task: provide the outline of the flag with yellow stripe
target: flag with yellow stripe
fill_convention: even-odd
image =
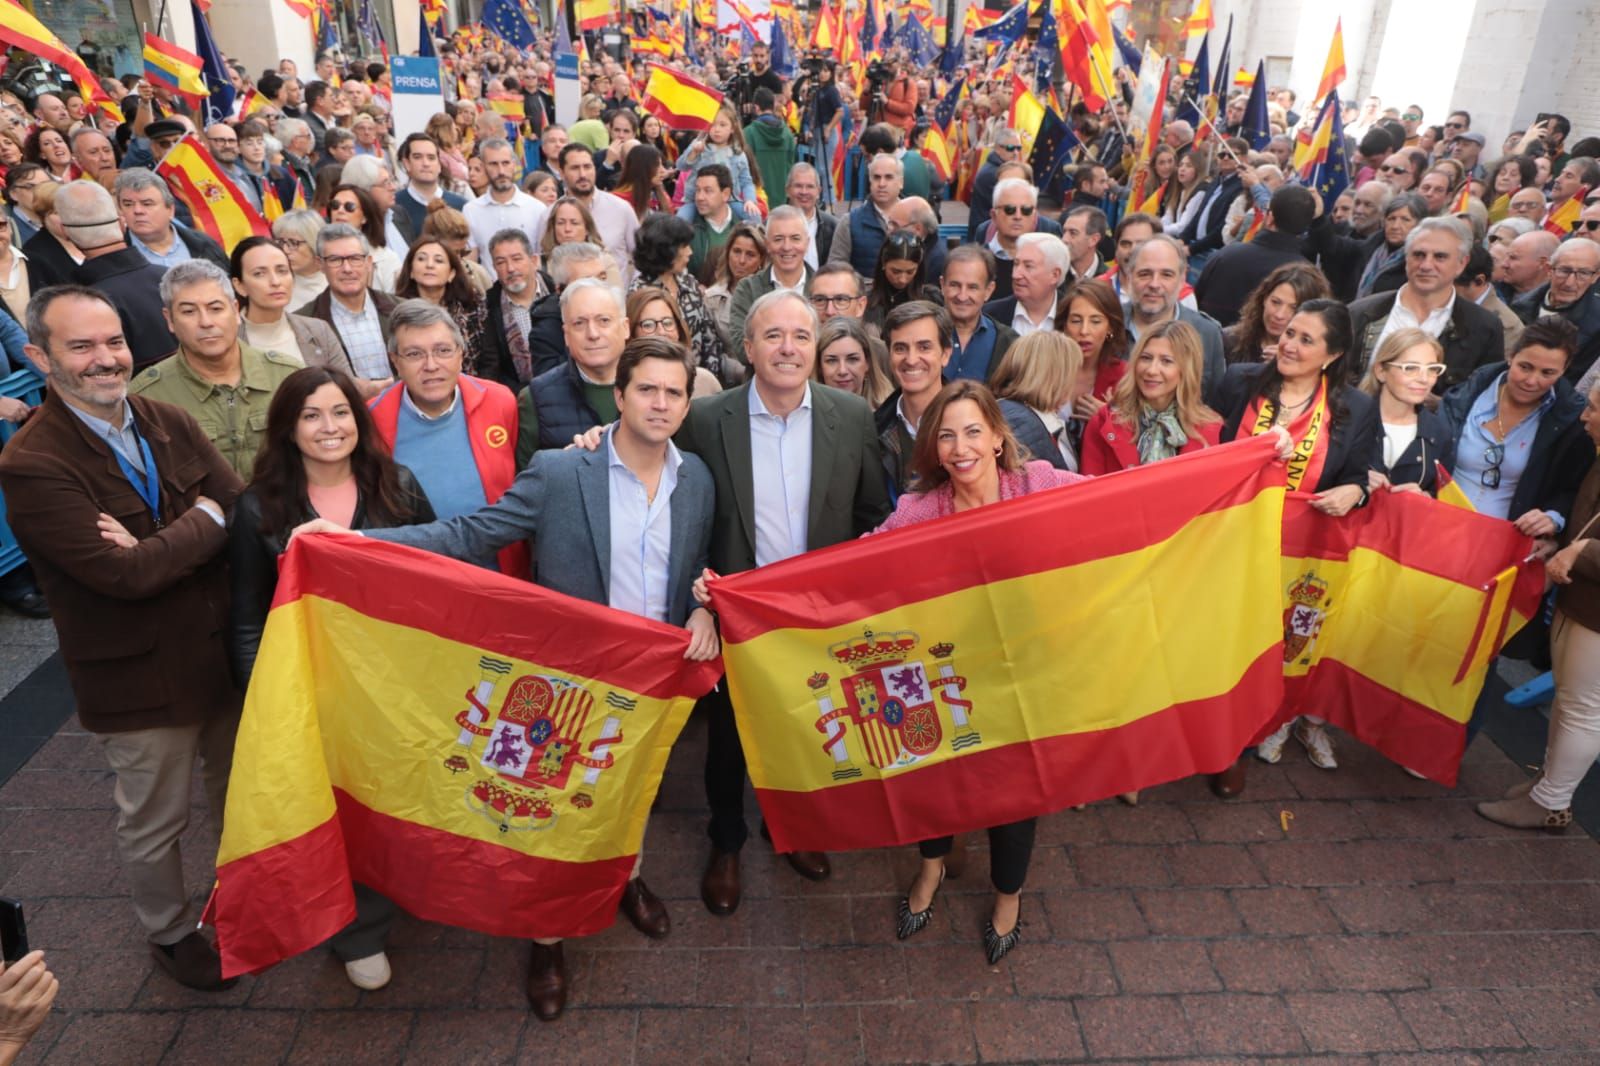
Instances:
[[[1278,573],[1283,474],[1269,441],[1254,439],[972,511],[716,580],[711,587],[724,641],[724,661],[749,772],[777,850],[842,850],[893,845],[1000,824],[1228,765],[1277,709],[1283,685]],[[1205,621],[1211,610],[1226,611],[1225,626]]]
[[[211,913],[226,976],[256,971],[317,945],[354,918],[352,881],[373,887],[419,918],[520,939],[588,935],[610,926],[631,873],[667,756],[698,695],[712,687],[719,666],[685,661],[686,631],[402,546],[339,535],[296,538],[285,557],[237,737]]]
[[[246,198],[231,179],[220,170],[211,154],[200,142],[195,133],[186,134],[163,158],[155,169],[167,182],[173,193],[189,207],[195,226],[223,246],[224,252],[230,254],[234,246],[249,236],[271,236],[269,224]]]
[[[1309,507],[1309,497],[1292,493],[1284,508],[1282,579],[1286,695],[1280,722],[1301,713],[1325,718],[1396,762],[1450,787],[1455,784],[1469,720],[1495,654],[1536,613],[1544,589],[1543,564],[1530,558],[1533,543],[1511,523],[1413,493],[1374,492],[1370,505],[1335,521]]]

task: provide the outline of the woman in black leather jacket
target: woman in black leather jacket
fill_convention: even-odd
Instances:
[[[230,663],[240,688],[247,688],[277,583],[277,562],[293,527],[318,516],[358,530],[431,522],[436,516],[411,471],[393,461],[385,450],[367,408],[351,378],[339,370],[311,366],[293,373],[280,386],[268,408],[266,434],[256,460],[252,481],[234,505],[228,547],[232,591],[228,639]],[[355,884],[357,918],[329,941],[353,985],[368,990],[384,987],[392,976],[384,947],[395,909],[390,901],[364,885]]]

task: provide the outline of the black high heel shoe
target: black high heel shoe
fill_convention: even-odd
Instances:
[[[909,904],[909,894],[900,898],[897,911],[896,937],[900,940],[905,940],[923,930],[931,922],[934,911],[934,900],[945,878],[946,870],[942,867],[938,884],[926,908],[917,912],[911,912]]]
[[[987,960],[990,965],[995,965],[1020,942],[1022,924],[1019,911],[1018,920],[1011,931],[1002,936],[995,931],[992,921],[987,921],[983,933],[983,939]]]

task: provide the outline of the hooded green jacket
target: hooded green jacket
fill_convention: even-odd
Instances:
[[[797,156],[795,138],[781,118],[769,115],[759,117],[743,129],[748,153],[755,161],[761,176],[761,187],[766,193],[769,209],[786,203],[785,188],[789,171],[794,166]]]

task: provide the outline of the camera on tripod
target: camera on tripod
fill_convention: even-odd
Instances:
[[[894,78],[894,70],[883,60],[877,59],[868,66],[865,73],[873,93],[882,92],[883,85]]]

